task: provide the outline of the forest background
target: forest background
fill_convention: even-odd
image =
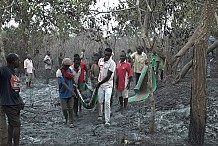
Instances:
[[[109,0],[102,5],[107,9],[103,10],[94,6],[100,1],[94,0],[0,0],[0,42],[1,64],[5,64],[5,55],[11,52],[15,52],[21,56],[21,60],[25,59],[27,53],[31,54],[35,65],[38,72],[42,73],[44,69],[43,59],[46,54],[46,51],[50,51],[54,62],[54,71],[58,66],[58,56],[62,51],[66,57],[73,57],[73,54],[78,53],[84,48],[90,64],[92,54],[107,47],[111,47],[115,55],[115,61],[118,61],[120,51],[130,49],[134,51],[137,46],[142,46],[150,59],[152,51],[160,47],[167,60],[165,70],[165,81],[169,77],[174,77],[174,83],[179,82],[192,67],[193,74],[192,85],[192,89],[198,89],[198,90],[192,90],[191,107],[191,125],[189,138],[194,143],[203,143],[203,139],[205,126],[204,122],[206,118],[204,109],[206,108],[205,100],[206,96],[205,91],[201,93],[196,92],[201,88],[205,89],[206,76],[205,76],[207,54],[218,46],[218,41],[208,47],[208,39],[210,35],[218,37],[218,31],[217,0],[119,0],[117,5],[113,7],[108,6]],[[193,120],[192,116],[198,115],[202,115],[199,117],[200,125],[193,125]],[[199,111],[194,108],[200,106],[202,110]],[[13,21],[17,26],[9,25]],[[201,129],[200,133],[193,129]],[[195,138],[200,137],[200,142]],[[198,136],[192,134],[198,132]],[[151,108],[153,104],[151,100]]]

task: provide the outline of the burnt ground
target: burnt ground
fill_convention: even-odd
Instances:
[[[182,146],[180,145],[188,146],[187,142],[189,123],[189,116],[190,108],[189,106],[191,94],[191,77],[182,80],[179,84],[173,85],[169,82],[163,83],[164,82],[159,83],[157,91],[155,91],[156,108],[155,125],[155,132],[153,135],[149,134],[149,118],[150,114],[149,99],[142,102],[135,102],[129,104],[128,110],[119,112],[116,111],[119,107],[117,98],[115,96],[112,107],[111,126],[106,128],[103,123],[97,120],[97,111],[91,110],[83,109],[80,116],[75,119],[76,128],[69,128],[66,124],[65,126],[60,106],[55,106],[58,95],[56,83],[54,78],[49,85],[44,85],[42,80],[36,80],[33,88],[27,89],[23,84],[21,95],[25,100],[26,106],[21,115],[22,122],[21,135],[21,145],[29,146],[36,145],[50,145],[65,146],[82,145],[86,146],[105,145],[124,145],[123,141],[129,145],[149,146],[153,145]],[[207,79],[207,120],[205,138],[205,145],[218,145],[218,78]]]

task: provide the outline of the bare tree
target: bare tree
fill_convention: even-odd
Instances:
[[[196,38],[192,42],[194,46],[192,66],[193,73],[192,84],[192,90],[190,110],[190,117],[189,136],[188,134],[190,144],[197,145],[202,145],[204,142],[204,138],[206,123],[206,58],[207,54],[206,51],[207,45],[207,41],[209,34],[210,26],[212,22],[212,18],[207,16],[212,16],[214,13],[214,7],[217,3],[213,3],[217,0],[205,0],[203,9],[202,13],[202,17],[198,27],[195,33],[198,37],[192,37],[192,39]]]

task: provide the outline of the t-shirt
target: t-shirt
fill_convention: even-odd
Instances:
[[[133,76],[131,67],[130,63],[129,63],[125,61],[126,62],[118,62],[116,66],[116,72],[118,83],[117,89],[121,91],[125,89],[127,86],[129,80],[130,79],[128,78]]]
[[[81,76],[81,69],[80,65],[78,69],[76,69],[75,70],[74,65],[71,65],[70,68],[71,69],[74,76],[75,85],[76,83],[78,85],[80,74]]]
[[[6,66],[0,68],[0,105],[19,105],[21,103],[19,94],[20,90],[20,80],[15,74],[15,70],[10,68]]]
[[[164,64],[163,60],[159,55],[155,54],[152,53],[152,66],[156,72],[157,61],[158,62],[159,62],[158,70],[163,70],[164,68]]]
[[[85,70],[87,74],[88,70],[88,69],[85,63],[83,62],[80,63],[81,71],[79,78],[79,81],[84,83],[85,81]]]
[[[46,55],[44,59],[44,62],[46,62],[45,65],[45,69],[51,69],[52,67],[52,61],[50,57],[51,56]]]
[[[147,56],[143,51],[141,55],[136,52],[134,52],[131,56],[131,57],[133,60],[133,68],[135,73],[141,73],[142,70],[145,65],[145,64],[147,60]]]
[[[32,60],[27,58],[27,59],[24,60],[24,69],[28,70],[27,71],[27,73],[33,73],[33,64]]]
[[[112,88],[113,86],[113,81],[114,73],[116,68],[116,64],[115,63],[112,59],[112,56],[108,61],[104,62],[104,58],[99,59],[98,65],[100,69],[98,80],[98,82],[101,82],[107,75],[108,71],[111,71],[112,73],[112,74],[109,80],[106,82],[100,85],[102,86],[99,87],[107,87]]]
[[[98,77],[99,73],[99,68],[97,64],[93,64],[91,67],[91,69],[93,72],[94,77]]]
[[[59,68],[56,72],[56,74],[59,90],[59,97],[62,98],[69,98],[73,95],[69,92],[69,90],[68,90],[63,86],[62,82],[65,81],[65,83],[70,87],[68,88],[72,89],[73,92],[74,90],[74,89],[73,85],[72,80],[65,78],[64,78],[63,74]],[[71,72],[72,73],[71,69],[69,67],[67,71],[67,72]]]

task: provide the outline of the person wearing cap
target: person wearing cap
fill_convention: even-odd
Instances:
[[[74,90],[73,81],[74,83],[74,77],[71,69],[69,68],[72,63],[71,62],[70,58],[64,58],[62,62],[62,64],[61,68],[57,70],[56,74],[59,90],[59,95],[61,103],[62,111],[65,119],[65,123],[68,124],[68,116],[69,118],[69,127],[72,128],[74,127],[73,120],[73,112],[74,100],[76,96]]]

